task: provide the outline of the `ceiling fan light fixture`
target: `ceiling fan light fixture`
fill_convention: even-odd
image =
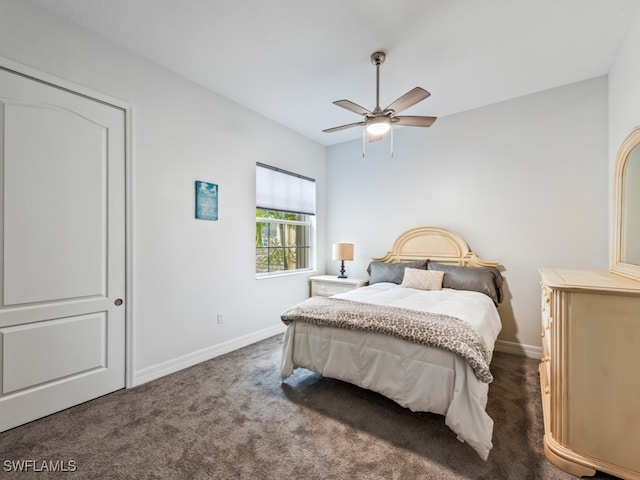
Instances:
[[[378,117],[370,119],[367,123],[366,128],[368,134],[377,136],[386,134],[390,129],[391,125],[390,124],[389,118],[385,116],[386,117]]]
[[[376,105],[373,110],[369,110],[349,100],[345,99],[334,101],[333,104],[362,116],[362,121],[325,129],[322,131],[327,133],[334,132],[358,126],[364,126],[362,131],[363,151],[363,158],[365,154],[365,147],[367,139],[371,143],[381,140],[390,131],[391,139],[391,156],[393,156],[393,131],[391,127],[393,123],[399,126],[428,127],[434,123],[437,117],[417,116],[398,116],[399,113],[409,108],[430,96],[429,92],[420,87],[415,87],[397,99],[384,109],[380,108],[380,65],[385,61],[386,53],[378,51],[371,54],[371,60],[376,68]]]

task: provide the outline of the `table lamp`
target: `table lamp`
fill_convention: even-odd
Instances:
[[[354,257],[354,244],[348,243],[334,243],[333,246],[333,254],[332,256],[333,260],[340,260],[341,264],[340,275],[338,275],[338,278],[348,278],[345,274],[344,260],[352,261]]]

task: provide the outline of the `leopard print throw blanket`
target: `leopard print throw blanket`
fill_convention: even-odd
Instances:
[[[312,297],[286,311],[280,318],[287,325],[297,320],[319,325],[378,333],[395,336],[406,340],[455,353],[468,361],[478,379],[485,383],[491,383],[493,379],[489,366],[491,355],[479,333],[467,323],[455,317],[446,315],[388,306],[383,306],[330,297]]]

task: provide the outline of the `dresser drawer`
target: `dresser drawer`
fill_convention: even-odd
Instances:
[[[548,331],[543,331],[544,335],[542,338],[542,360],[544,360],[550,358],[551,346],[550,335],[550,331],[546,330]]]
[[[330,296],[347,292],[366,285],[368,281],[363,279],[351,278],[341,278],[329,275],[322,275],[318,276],[310,277],[311,287],[311,296]]]
[[[548,336],[551,329],[552,319],[552,318],[544,312],[543,312],[541,316],[541,323],[542,337]]]
[[[541,340],[543,352],[543,358],[548,357],[551,350],[551,324],[552,320],[543,311],[542,317]]]
[[[550,342],[552,320],[551,313],[551,297],[552,293],[545,284],[541,284],[542,288],[541,301],[541,332],[542,354],[542,359],[549,359],[551,348],[551,340]]]
[[[540,376],[541,390],[542,395],[550,395],[550,361],[546,360],[547,361],[543,360],[540,364],[539,369]]]
[[[551,297],[552,293],[546,285],[542,284],[541,295],[541,307],[543,319],[548,319],[552,317],[551,304]]]
[[[549,362],[544,362],[539,365],[539,370],[541,393],[544,427],[546,436],[550,431],[550,417],[551,413],[550,404],[550,396],[549,373]]]
[[[343,285],[327,283],[318,282],[314,282],[312,286],[312,295],[317,296],[329,296],[333,295],[347,292],[354,289],[354,287],[349,285]]]

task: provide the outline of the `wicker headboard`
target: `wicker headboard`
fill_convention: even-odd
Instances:
[[[464,266],[480,266],[497,267],[499,263],[480,259],[477,255],[470,250],[466,242],[456,233],[437,227],[423,226],[406,231],[397,238],[391,250],[385,256],[372,259],[376,261],[395,263],[426,259],[436,262]]]

